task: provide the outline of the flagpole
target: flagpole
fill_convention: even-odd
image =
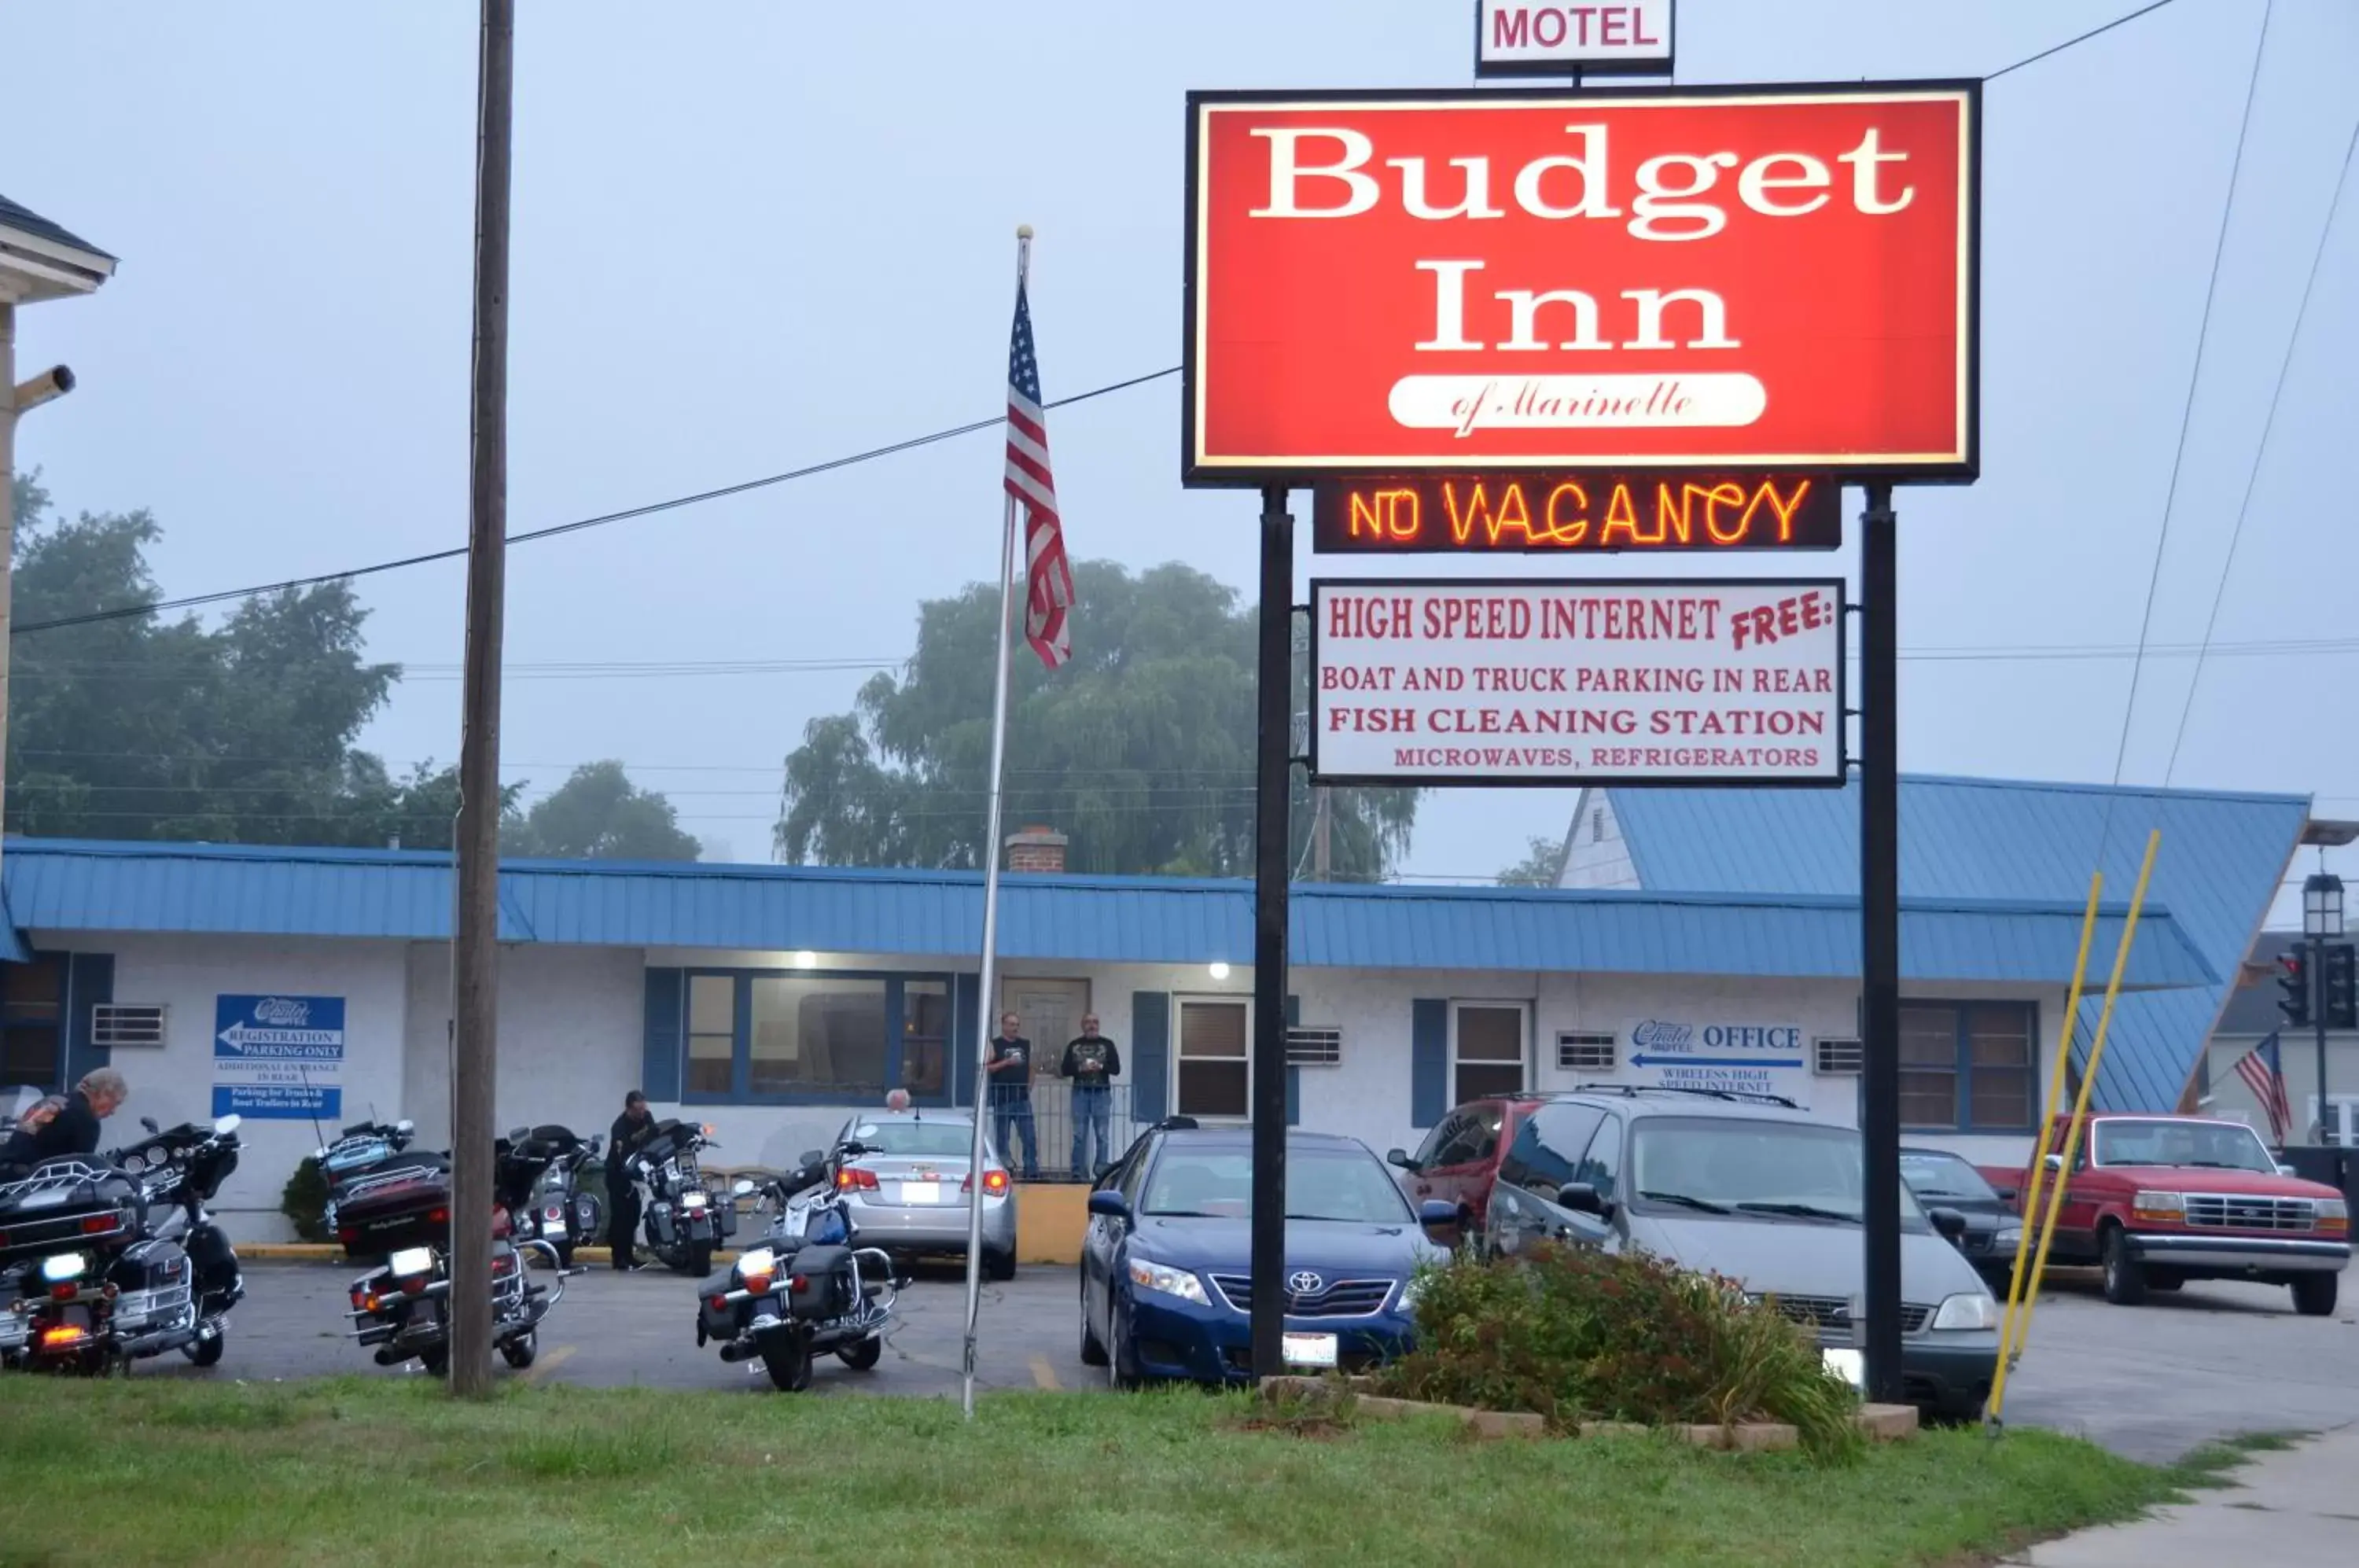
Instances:
[[[985,1127],[989,1083],[984,1024],[995,1018],[996,944],[1003,809],[1002,787],[1010,662],[1010,624],[1016,546],[1017,504],[1011,492],[1005,497],[991,755],[985,843],[986,869],[977,1023],[978,1034],[971,1168],[972,1185],[966,1269],[962,1381],[962,1413],[970,1421],[973,1415],[982,1258]],[[1032,228],[1027,224],[1017,227],[1019,291],[1027,279]]]

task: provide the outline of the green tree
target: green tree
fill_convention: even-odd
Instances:
[[[1255,614],[1230,587],[1177,562],[1133,575],[1111,561],[1075,564],[1077,601],[1073,659],[1051,673],[1018,644],[1011,674],[1004,826],[1047,823],[1069,834],[1068,866],[1078,871],[1233,876],[1251,871],[1255,829]],[[984,859],[997,590],[979,583],[956,595],[920,604],[916,652],[901,674],[875,676],[858,692],[853,712],[815,719],[785,765],[785,806],[773,839],[788,862],[980,868]],[[1337,877],[1377,878],[1408,849],[1417,805],[1416,790],[1336,790],[1332,799],[1331,864]],[[1310,822],[1298,787],[1289,863],[1299,862]],[[1297,659],[1297,709],[1306,674]]]
[[[345,582],[247,598],[216,630],[191,617],[130,616],[13,637],[6,828],[25,834],[110,838],[449,848],[458,797],[455,771],[420,766],[402,779],[353,742],[398,682],[399,667],[365,659],[363,631],[367,614]],[[14,618],[16,626],[159,599],[145,554],[161,530],[147,511],[58,518],[35,475],[16,475]],[[522,786],[503,790],[505,814]]]
[[[694,860],[701,851],[700,841],[678,828],[676,809],[660,794],[633,786],[621,761],[608,760],[579,766],[566,782],[503,828],[503,853],[529,856],[650,860]]]
[[[1557,887],[1566,858],[1567,841],[1533,836],[1527,840],[1527,853],[1522,860],[1503,869],[1496,878],[1501,885],[1549,887]]]

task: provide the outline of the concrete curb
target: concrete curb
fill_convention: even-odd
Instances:
[[[1332,1378],[1290,1375],[1261,1379],[1258,1392],[1268,1402],[1298,1398],[1321,1404],[1348,1394],[1356,1411],[1378,1419],[1398,1419],[1419,1414],[1446,1414],[1458,1419],[1472,1433],[1485,1439],[1545,1436],[1545,1419],[1536,1413],[1495,1411],[1379,1397],[1360,1391],[1370,1384],[1366,1377]],[[1782,1451],[1799,1447],[1799,1432],[1791,1425],[1766,1422],[1739,1422],[1727,1425],[1649,1425],[1620,1422],[1583,1422],[1571,1435],[1588,1437],[1659,1433],[1697,1447],[1742,1452]],[[1862,1432],[1874,1442],[1905,1441],[1917,1435],[1919,1414],[1914,1407],[1864,1404],[1856,1418]]]

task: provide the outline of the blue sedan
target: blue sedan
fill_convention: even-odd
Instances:
[[[1166,1378],[1212,1384],[1250,1381],[1250,1201],[1252,1165],[1249,1131],[1165,1124],[1145,1134],[1093,1192],[1081,1265],[1081,1354],[1089,1366],[1107,1366],[1117,1387]],[[1294,1369],[1357,1371],[1399,1356],[1410,1346],[1414,1270],[1447,1257],[1426,1230],[1456,1223],[1455,1210],[1439,1203],[1415,1213],[1375,1155],[1354,1138],[1290,1131],[1287,1142],[1285,1359]]]

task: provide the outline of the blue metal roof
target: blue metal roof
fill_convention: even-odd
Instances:
[[[2175,1108],[2243,959],[2272,903],[2310,814],[2307,797],[1905,776],[1900,786],[1901,887],[1904,898],[1982,898],[2085,902],[2092,870],[2103,870],[2106,901],[2126,900],[2134,887],[2150,829],[2162,832],[2148,901],[2163,905],[2216,976],[2205,987],[2124,1000],[2114,1012],[2093,1098],[2105,1109]],[[1856,893],[1858,860],[1857,785],[1840,790],[1607,790],[1641,887],[1653,891]],[[2092,950],[2090,987],[2102,993],[2115,939],[2101,931]],[[2081,1040],[2093,1030],[2098,1003],[2084,1003]],[[2138,949],[2151,931],[2142,920]]]
[[[1297,886],[1290,903],[1291,958],[1300,966],[1852,977],[1859,969],[1856,900],[1845,895],[1718,895],[1324,885]],[[979,874],[693,864],[515,860],[502,866],[502,941],[962,957],[979,947],[983,895]],[[447,941],[451,929],[451,882],[447,856],[429,853],[16,839],[0,857],[9,907],[18,926],[49,931],[154,931]],[[1001,948],[1004,957],[1100,962],[1251,964],[1252,885],[1244,881],[1031,875],[1004,881]],[[1913,979],[2064,984],[2076,949],[2079,904],[1919,898],[1904,901],[1904,969]],[[2138,987],[2211,986],[2218,975],[2159,909],[2150,909],[2129,978]]]

